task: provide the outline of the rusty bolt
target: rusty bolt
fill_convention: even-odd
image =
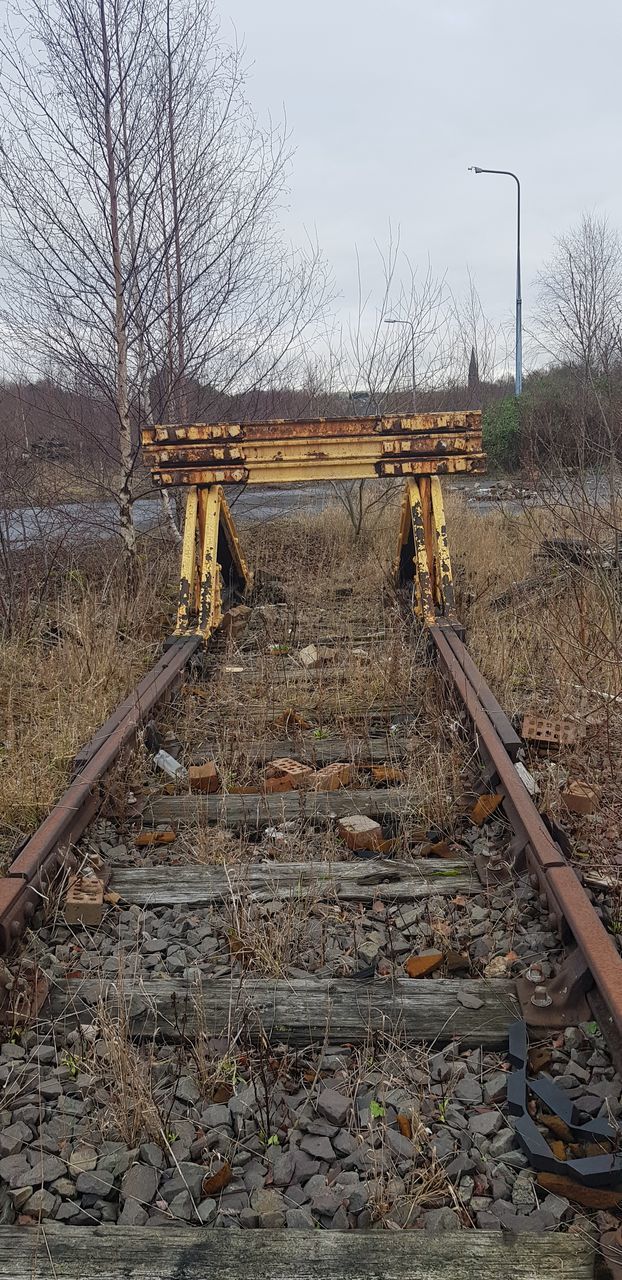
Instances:
[[[528,969],[525,974],[525,978],[530,982],[536,984],[541,984],[544,978],[544,974],[542,965],[538,963],[533,963]]]
[[[534,995],[531,998],[531,1002],[535,1007],[542,1008],[550,1006],[552,1003],[552,997],[547,992],[546,988],[541,985],[535,987]]]

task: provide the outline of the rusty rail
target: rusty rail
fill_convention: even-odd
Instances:
[[[608,1025],[600,1027],[604,1033],[613,1032],[617,1040],[622,1039],[622,958],[613,939],[604,926],[575,873],[566,861],[559,846],[552,837],[519,775],[471,676],[479,674],[458,637],[447,628],[433,626],[429,630],[442,663],[473,722],[480,751],[498,779],[499,790],[504,794],[503,806],[517,838],[518,845],[523,847],[529,867],[535,875],[558,921],[565,921],[584,959],[607,1012]]]
[[[38,829],[24,844],[0,882],[0,952],[5,954],[26,927],[63,861],[71,858],[71,848],[96,814],[101,802],[99,784],[124,748],[132,742],[140,725],[160,699],[171,689],[200,643],[196,636],[176,640],[78,755],[78,767],[70,784]]]

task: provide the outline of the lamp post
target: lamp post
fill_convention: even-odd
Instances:
[[[468,170],[478,174],[491,174],[509,176],[517,183],[517,245],[516,268],[516,315],[515,362],[515,393],[517,397],[521,394],[522,388],[522,307],[521,284],[521,248],[520,244],[521,226],[521,191],[519,177],[511,171],[481,168],[477,166],[470,166]]]
[[[385,323],[390,324],[398,324],[407,325],[411,331],[411,357],[412,401],[412,409],[413,415],[416,411],[416,392],[415,369],[415,323],[411,320],[399,318],[385,318]]]

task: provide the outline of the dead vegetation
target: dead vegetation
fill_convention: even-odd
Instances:
[[[22,837],[37,826],[67,783],[75,754],[154,661],[171,620],[172,578],[166,556],[153,543],[145,547],[137,575],[129,582],[115,548],[107,544],[79,555],[49,549],[37,560],[29,558],[18,586],[20,602],[11,626],[0,639],[0,753],[3,780],[0,798],[0,858],[8,856]]]
[[[405,619],[391,581],[398,511],[390,505],[357,539],[345,514],[337,508],[253,525],[244,530],[245,550],[255,573],[250,625],[241,638],[222,641],[219,654],[204,659],[197,676],[190,670],[180,699],[160,713],[159,726],[192,747],[192,759],[215,758],[224,791],[261,788],[266,756],[277,742],[282,754],[297,753],[310,761],[333,741],[340,743],[340,758],[355,765],[352,787],[370,785],[368,765],[361,757],[361,742],[383,736],[387,767],[401,774],[411,821],[449,833],[460,810],[474,749],[451,704],[439,700],[439,683],[422,634]],[[542,801],[560,814],[560,785],[567,776],[596,784],[618,777],[622,667],[619,645],[619,582],[608,568],[549,563],[537,556],[544,538],[577,531],[578,507],[562,516],[545,508],[512,515],[471,511],[461,495],[449,493],[447,507],[459,612],[466,624],[470,652],[508,713],[519,718],[528,708],[578,718],[583,728],[577,747],[539,757]],[[38,566],[43,589],[25,591],[19,617],[0,644],[0,699],[4,764],[0,824],[5,854],[36,825],[66,784],[75,753],[154,658],[173,618],[177,554],[148,545],[137,579],[129,585],[110,547]],[[185,855],[200,862],[239,861],[246,855],[238,833],[215,827],[184,834]],[[291,860],[339,856],[339,841],[300,824],[270,849],[271,858]],[[119,820],[126,785],[150,782],[148,757],[139,752],[110,801]],[[581,528],[592,544],[611,542],[611,530],[586,511]],[[310,643],[319,649],[319,662],[305,668],[299,654]],[[603,839],[619,826],[612,801],[602,831]],[[397,823],[390,833],[404,852],[405,832]],[[523,592],[516,585],[536,581]]]

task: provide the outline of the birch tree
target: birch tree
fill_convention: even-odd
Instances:
[[[276,216],[289,160],[284,130],[260,129],[245,97],[242,52],[222,42],[212,7],[187,0],[28,0],[27,8],[17,9],[0,43],[3,126],[0,136],[1,249],[4,286],[3,324],[17,361],[34,373],[51,372],[61,385],[92,397],[113,412],[116,428],[108,462],[114,474],[121,535],[130,560],[137,547],[132,505],[140,425],[158,411],[186,418],[190,382],[205,381],[217,395],[262,384],[274,370],[300,361],[309,332],[326,299],[326,277],[315,245],[297,253],[283,242]]]

